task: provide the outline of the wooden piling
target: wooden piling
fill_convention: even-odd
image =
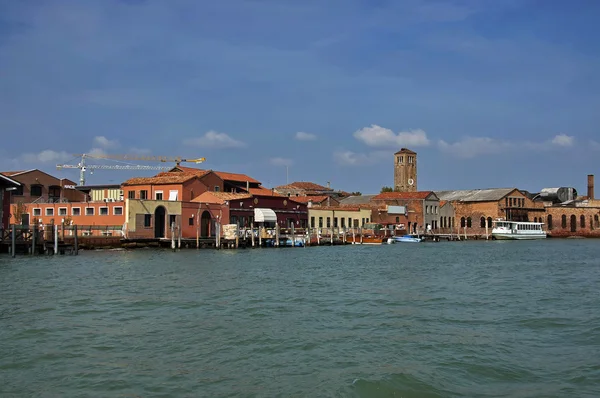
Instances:
[[[489,240],[488,229],[487,220],[485,226],[486,240]]]
[[[52,254],[57,255],[58,253],[58,243],[59,239],[58,230],[58,225],[54,225],[54,253]]]
[[[254,228],[254,223],[251,223],[251,245],[253,249],[255,247],[255,243]]]
[[[198,227],[196,229],[196,248],[198,249],[200,248],[199,239],[200,229],[200,225],[198,225]],[[200,220],[198,218],[198,224]]]
[[[360,239],[360,243],[362,246],[363,242],[363,233],[362,228],[359,228]]]
[[[355,244],[356,244],[355,230],[356,229],[352,228],[352,243]]]
[[[292,247],[295,247],[295,233],[294,224],[292,221],[291,230],[291,237]]]
[[[12,226],[11,237],[11,256],[14,258],[16,255],[16,225],[13,224]]]
[[[330,245],[333,246],[334,244],[334,237],[335,229],[333,226],[330,231],[330,238],[331,240]]]
[[[176,251],[175,238],[175,224],[173,221],[171,224],[171,247],[172,251]]]
[[[320,246],[320,237],[321,229],[319,228],[317,228],[317,245]]]
[[[262,235],[264,230],[264,226],[260,226],[258,227],[259,243],[259,247],[262,247]]]
[[[278,247],[280,246],[280,231],[278,223],[275,228],[276,238],[275,246]]]
[[[237,226],[237,227],[235,239],[235,248],[237,249],[239,246],[239,238],[240,228],[238,223]]]
[[[73,229],[74,237],[74,254],[77,255],[78,255],[78,234],[77,225],[74,225]]]
[[[34,226],[31,231],[31,255],[35,255],[36,247],[36,230],[35,226]]]
[[[182,236],[181,225],[181,219],[180,222],[178,226],[177,227],[178,244],[177,245],[179,250],[181,247],[181,240]]]

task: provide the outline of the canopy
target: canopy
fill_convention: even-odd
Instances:
[[[257,222],[277,222],[277,217],[275,213],[272,209],[264,208],[255,208],[254,211],[254,221]]]

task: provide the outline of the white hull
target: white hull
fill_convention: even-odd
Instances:
[[[546,234],[521,234],[501,233],[492,233],[492,238],[498,240],[529,240],[544,239],[547,237]]]

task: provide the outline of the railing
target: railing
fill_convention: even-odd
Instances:
[[[68,200],[64,198],[56,197],[42,197],[44,196],[39,197],[31,202],[34,204],[44,204],[63,203],[68,203]]]

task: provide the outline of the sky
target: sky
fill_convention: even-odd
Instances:
[[[404,146],[418,153],[418,190],[434,190],[515,187],[535,192],[545,187],[572,186],[585,193],[588,173],[600,176],[600,49],[599,0],[515,0],[203,0],[0,0],[0,171],[39,168],[55,176],[78,180],[78,169],[56,170],[56,164],[78,164],[73,154],[126,154],[190,158],[205,157],[207,161],[197,167],[248,174],[270,187],[294,181],[310,181],[343,190],[373,193],[393,184],[393,154]],[[129,177],[157,172],[106,170],[88,174],[87,184],[118,183]],[[91,159],[93,164],[123,164]]]

